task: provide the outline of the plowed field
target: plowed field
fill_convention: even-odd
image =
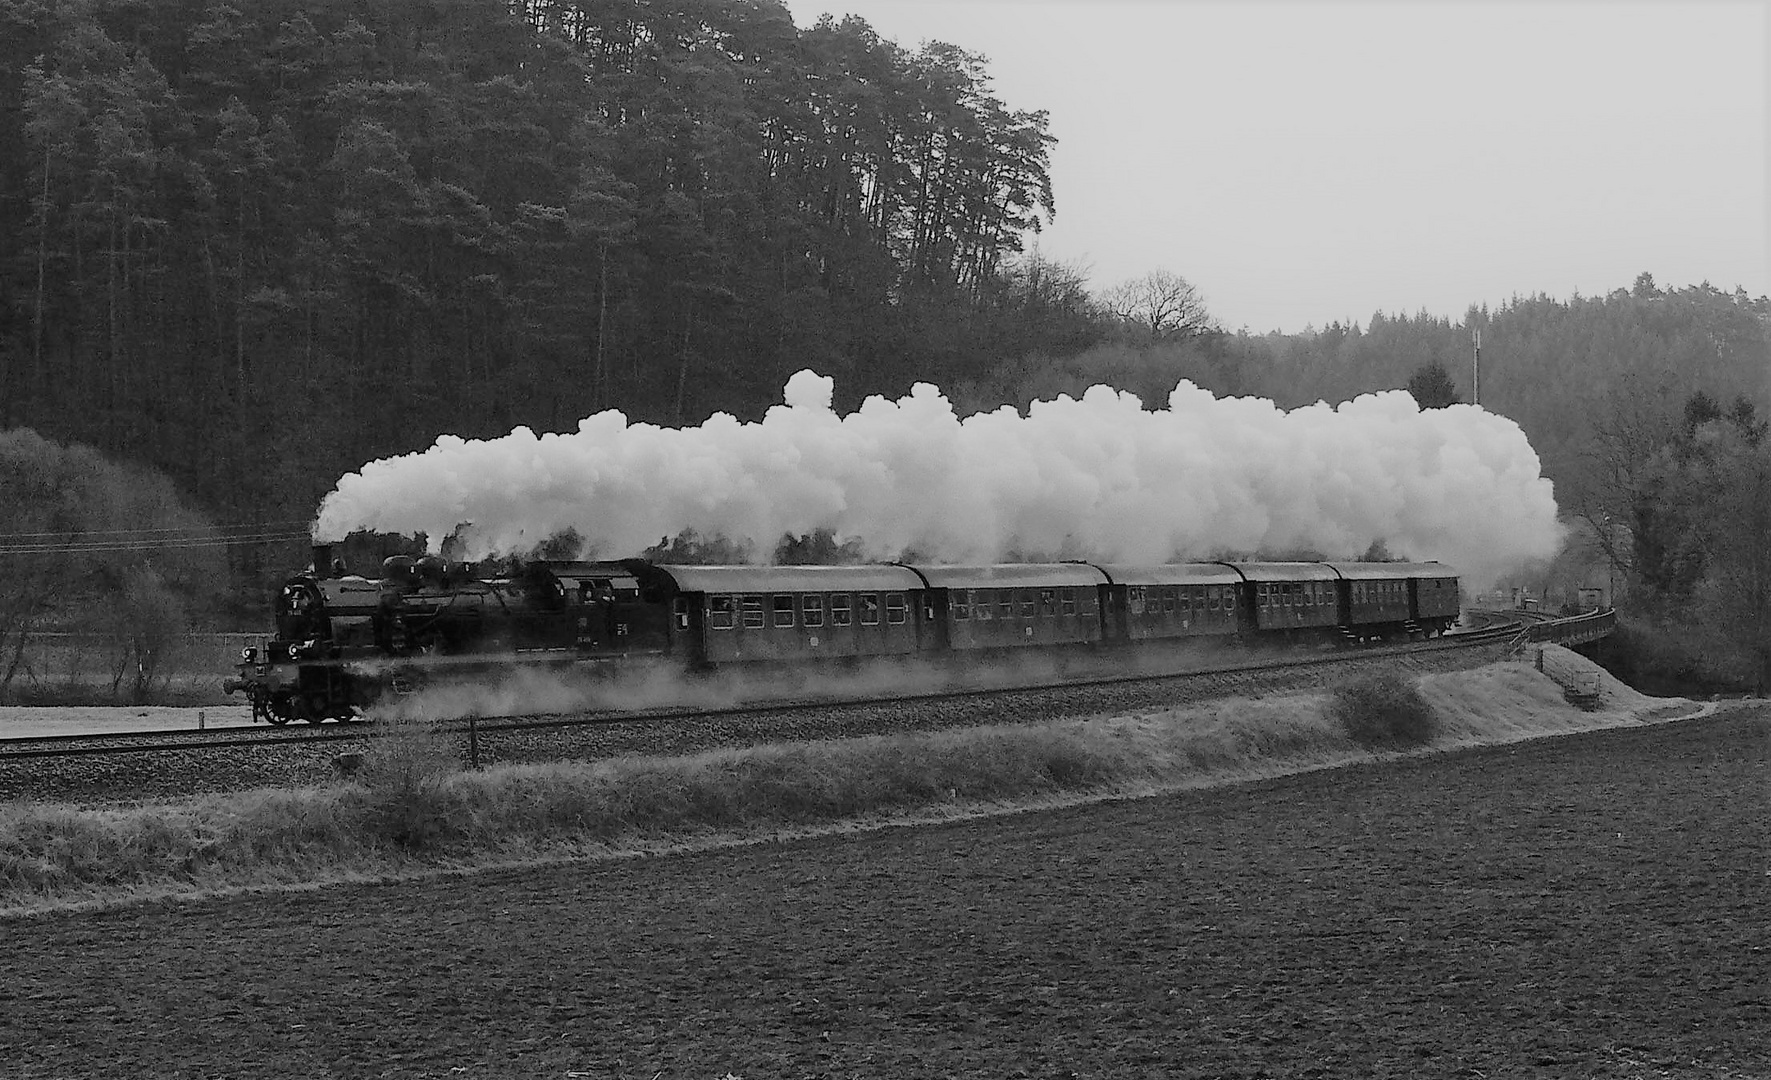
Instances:
[[[1770,709],[1761,706],[1694,721],[1573,736],[1152,799],[694,854],[0,922],[0,1077],[39,1077],[744,1077],[1644,1077],[1771,1076]]]

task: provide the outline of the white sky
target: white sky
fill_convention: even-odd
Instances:
[[[1648,270],[1663,287],[1700,283],[1771,294],[1771,237],[1767,228],[1768,92],[1771,28],[1767,0],[1428,2],[1136,0],[785,0],[803,27],[823,12],[860,14],[882,36],[910,49],[938,39],[987,56],[996,94],[1010,109],[1049,110],[1057,220],[1038,240],[1045,256],[1086,266],[1094,290],[1161,268],[1186,276],[1228,329],[1289,331],[1421,309],[1458,320],[1472,302],[1496,305],[1515,295],[1602,295]]]

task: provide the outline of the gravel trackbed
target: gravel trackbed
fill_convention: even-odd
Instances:
[[[571,1077],[708,1080],[820,1077],[1771,1077],[1771,850],[1767,846],[1771,707],[1756,704],[1704,718],[1341,769],[1171,796],[685,854],[0,921],[0,1078],[96,1077]]]

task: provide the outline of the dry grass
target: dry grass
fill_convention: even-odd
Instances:
[[[535,858],[645,850],[845,827],[861,822],[910,821],[1178,789],[1318,768],[1380,756],[1351,737],[1333,695],[1302,695],[1084,720],[767,746],[673,758],[640,758],[460,771],[447,745],[417,723],[393,724],[378,736],[355,780],[332,787],[205,797],[107,809],[31,804],[0,807],[0,912],[11,913],[165,896],[374,878]],[[1602,711],[1585,713],[1566,704],[1555,682],[1523,663],[1423,678],[1405,687],[1433,709],[1432,748],[1443,749],[1642,721],[1670,705],[1611,684]],[[1573,654],[1556,649],[1556,663],[1585,664]]]

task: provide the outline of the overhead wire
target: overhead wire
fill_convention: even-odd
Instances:
[[[131,553],[197,549],[300,541],[311,542],[311,534],[305,526],[298,530],[287,529],[217,535],[217,530],[196,528],[177,530],[96,530],[70,535],[66,532],[49,534],[0,534],[0,555]],[[65,536],[69,538],[58,542],[38,540],[42,536]],[[186,536],[147,534],[183,532]],[[123,534],[109,539],[106,534]]]
[[[280,520],[222,525],[204,525],[106,529],[77,529],[78,535],[91,536],[119,534],[145,536],[155,534],[178,532],[205,533],[226,532],[245,529],[264,530],[281,530],[307,527],[309,523],[303,519],[284,519]],[[74,530],[63,529],[37,532],[0,533],[0,543],[42,537],[57,537],[67,535]]]

